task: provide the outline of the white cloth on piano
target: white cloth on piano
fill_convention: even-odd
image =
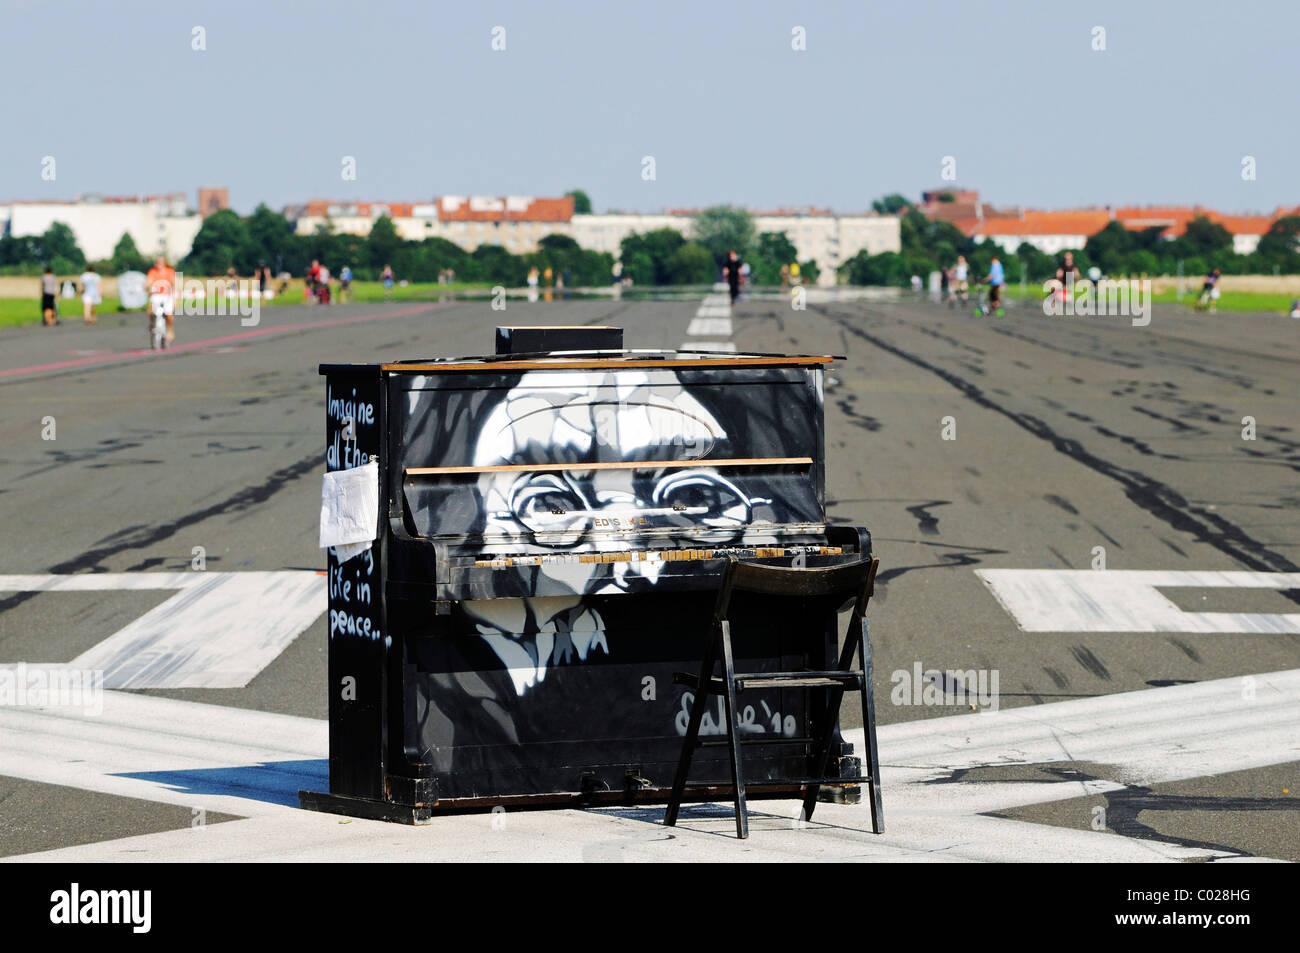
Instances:
[[[378,534],[379,500],[378,462],[373,460],[366,464],[352,469],[324,473],[322,488],[319,544],[321,548],[333,547],[340,562],[350,559],[368,549]]]

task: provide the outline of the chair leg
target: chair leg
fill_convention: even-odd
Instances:
[[[664,826],[675,826],[684,793],[704,711],[708,706],[711,696],[707,686],[713,675],[718,635],[716,624],[707,639],[698,682],[679,761],[665,815]]]
[[[729,733],[728,744],[736,814],[737,837],[741,839],[748,838],[748,827],[744,780],[735,696],[734,669],[729,622],[724,619],[721,624],[721,637],[724,667],[725,699]]]
[[[827,765],[829,758],[829,749],[838,721],[838,717],[844,695],[844,689],[828,689],[830,694],[827,700],[826,717],[819,745],[814,754],[813,777],[827,777]],[[858,616],[856,611],[850,621],[850,631],[846,634],[845,643],[838,661],[838,670],[847,671],[852,667],[854,654],[858,647],[851,633]],[[803,821],[810,821],[814,811],[821,785],[810,785],[806,788],[803,805]]]
[[[873,833],[884,833],[883,813],[873,693],[869,630],[867,620],[863,616],[859,629],[859,647],[864,675],[862,690],[862,698],[865,752],[868,765],[870,803]]]

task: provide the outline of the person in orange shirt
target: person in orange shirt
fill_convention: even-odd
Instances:
[[[167,263],[165,257],[159,256],[156,260],[153,267],[147,274],[147,286],[149,293],[149,312],[151,316],[157,303],[162,302],[167,325],[167,339],[169,343],[175,340],[173,321],[177,290],[176,286],[177,280],[176,273]]]

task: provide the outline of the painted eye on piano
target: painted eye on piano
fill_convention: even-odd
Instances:
[[[560,533],[564,538],[553,541],[559,544],[571,543],[586,527],[590,504],[578,484],[565,474],[541,473],[527,475],[514,483],[509,494],[510,512],[515,520],[535,533]]]
[[[715,472],[695,470],[684,470],[667,474],[658,481],[652,493],[653,506],[667,508],[677,514],[690,514],[693,523],[715,528],[738,527],[751,522],[753,505],[771,502],[766,498],[750,497],[733,483]]]

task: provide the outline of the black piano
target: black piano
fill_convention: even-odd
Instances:
[[[500,330],[497,355],[377,364],[326,364],[327,466],[331,472],[378,461],[379,523],[370,549],[345,559],[329,549],[329,792],[301,792],[306,808],[416,823],[438,811],[569,803],[664,801],[671,785],[694,696],[672,673],[697,670],[719,581],[728,556],[782,566],[831,566],[870,555],[870,535],[861,527],[826,525],[822,377],[831,357],[624,350],[617,329]],[[746,671],[826,669],[837,655],[837,616],[755,598],[731,608],[744,637],[736,647]],[[822,690],[795,687],[746,692],[740,715],[748,777],[756,781],[806,774],[810,752],[796,740],[817,736]],[[725,749],[703,748],[695,758],[691,779],[727,778]],[[858,775],[858,758],[836,735],[834,777]],[[723,732],[722,699],[706,696],[703,735]],[[823,796],[856,801],[856,786],[823,788]],[[728,797],[723,782],[693,791],[692,798]]]

